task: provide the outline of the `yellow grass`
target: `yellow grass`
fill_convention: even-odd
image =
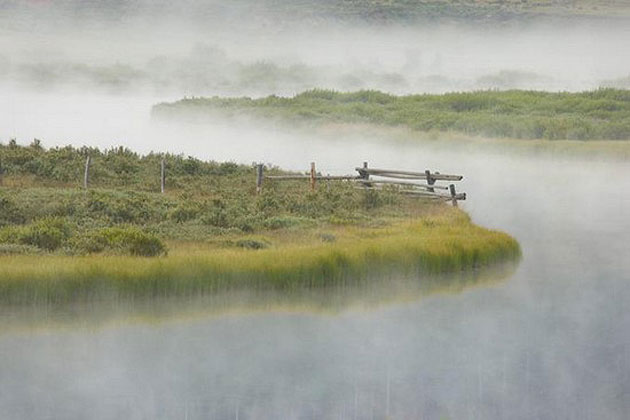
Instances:
[[[501,261],[518,259],[520,251],[517,241],[505,234],[473,225],[466,214],[456,209],[444,209],[443,212],[412,219],[392,222],[386,226],[377,228],[324,226],[314,230],[299,233],[281,232],[267,237],[274,246],[261,250],[224,248],[214,243],[172,243],[169,257],[149,259],[136,257],[102,256],[68,257],[64,256],[0,256],[0,302],[12,304],[35,303],[39,302],[56,303],[101,299],[107,297],[123,298],[189,296],[240,288],[289,290],[307,287],[322,287],[355,282],[393,270],[422,274],[432,274],[470,270]],[[335,234],[336,242],[323,242],[319,236],[323,231]]]

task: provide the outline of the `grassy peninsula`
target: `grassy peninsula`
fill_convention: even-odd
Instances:
[[[214,115],[244,115],[293,121],[310,121],[332,123],[370,124],[403,127],[422,132],[450,132],[483,137],[531,140],[630,140],[630,91],[608,88],[579,93],[526,91],[484,91],[435,95],[428,94],[397,96],[377,91],[366,90],[346,93],[319,89],[307,91],[291,97],[270,96],[256,99],[246,97],[236,98],[188,98],[172,103],[163,103],[155,106],[153,112],[156,117],[176,117],[195,118]]]
[[[69,147],[44,149],[37,140],[29,146],[0,145],[1,176],[0,197],[0,302],[11,304],[87,301],[106,297],[123,298],[187,296],[240,288],[288,290],[342,284],[393,270],[419,274],[465,271],[516,258],[521,254],[517,242],[508,235],[474,225],[465,213],[448,205],[404,196],[393,188],[378,191],[357,189],[355,184],[333,180],[312,191],[301,181],[265,184],[262,194],[256,195],[254,166],[231,163],[206,162],[190,157],[152,153],[143,156],[124,148],[105,150]],[[89,190],[81,189],[85,159],[88,154],[92,161]],[[159,175],[161,159],[167,163],[167,190],[160,194]],[[267,167],[269,174],[286,174],[278,168]]]

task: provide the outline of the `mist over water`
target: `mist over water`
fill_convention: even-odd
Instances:
[[[630,261],[626,235],[630,230],[630,181],[627,163],[573,161],[460,150],[433,142],[395,141],[385,132],[310,132],[252,121],[217,120],[205,125],[155,121],[150,118],[150,105],[190,95],[243,95],[290,94],[313,87],[341,89],[375,88],[396,93],[437,92],[486,88],[583,90],[609,83],[624,84],[630,74],[630,26],[617,21],[485,27],[462,25],[368,27],[331,24],[317,26],[244,24],[227,31],[224,11],[202,24],[177,20],[150,25],[152,17],[132,14],[127,19],[87,21],[63,14],[52,21],[64,23],[57,27],[34,15],[25,15],[0,29],[0,142],[14,137],[23,145],[38,137],[47,146],[71,144],[109,147],[121,144],[139,152],[170,151],[206,159],[272,163],[288,169],[305,170],[312,160],[323,173],[346,174],[366,160],[372,166],[459,173],[466,177],[459,187],[470,198],[462,205],[476,223],[513,234],[522,246],[524,258],[514,275],[505,282],[368,309],[353,308],[333,314],[275,310],[201,318],[170,323],[141,323],[94,329],[88,324],[78,328],[11,332],[0,335],[0,419],[216,418],[357,419],[401,418],[454,419],[624,419],[630,417]]]

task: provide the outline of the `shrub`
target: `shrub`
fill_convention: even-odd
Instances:
[[[25,255],[39,254],[43,251],[35,246],[26,245],[12,244],[0,244],[0,255]]]
[[[192,220],[198,217],[201,211],[200,206],[189,202],[182,202],[174,209],[173,209],[168,217],[178,223],[182,223],[187,221]]]
[[[3,226],[11,224],[19,224],[24,223],[25,219],[22,213],[18,207],[13,200],[7,197],[0,195],[0,226]]]
[[[135,256],[141,256],[148,257],[164,255],[167,253],[166,245],[155,235],[145,232],[133,226],[127,226],[125,227],[112,227],[102,229],[96,233],[92,243],[96,246],[102,243],[106,243],[106,248],[123,253]]]
[[[0,243],[19,244],[33,246],[44,250],[53,251],[64,245],[71,236],[71,230],[67,223],[64,219],[56,217],[45,217],[27,225],[21,226],[10,226],[6,227],[0,231]]]

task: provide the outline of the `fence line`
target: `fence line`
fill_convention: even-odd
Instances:
[[[264,175],[264,165],[258,165],[256,185],[257,193],[261,193],[265,179],[273,181],[284,181],[309,180],[311,190],[315,190],[317,181],[331,181],[336,180],[353,182],[357,183],[357,188],[379,190],[388,185],[400,187],[399,192],[405,194],[420,197],[451,201],[452,205],[457,207],[457,201],[466,200],[466,193],[458,193],[454,184],[444,185],[437,185],[436,181],[461,181],[464,176],[444,174],[427,170],[423,172],[418,172],[394,169],[384,169],[370,168],[367,162],[363,162],[363,167],[356,167],[357,175],[341,175],[333,176],[316,174],[315,163],[311,162],[309,174],[273,175]],[[435,190],[443,190],[449,194],[440,194]],[[412,181],[426,180],[426,184]]]
[[[312,192],[316,189],[318,181],[345,181],[357,183],[357,187],[366,190],[380,190],[387,186],[399,187],[398,192],[408,195],[427,198],[451,201],[455,207],[460,200],[466,200],[466,193],[458,193],[454,184],[444,185],[437,185],[437,181],[461,181],[464,176],[444,174],[427,170],[421,172],[393,169],[370,168],[367,162],[363,162],[363,167],[356,167],[357,175],[325,175],[317,174],[315,162],[311,162],[309,174],[269,175],[264,175],[265,165],[261,164],[256,164],[256,191],[258,195],[262,192],[265,179],[272,181],[285,181],[308,180]],[[166,188],[166,161],[163,157],[160,161],[160,192],[164,195]],[[92,161],[91,156],[87,155],[85,163],[83,186],[85,190],[89,189],[90,173]],[[436,190],[445,191],[449,194],[439,194]],[[0,183],[2,180],[2,169],[0,165]],[[422,183],[417,181],[426,181]]]

